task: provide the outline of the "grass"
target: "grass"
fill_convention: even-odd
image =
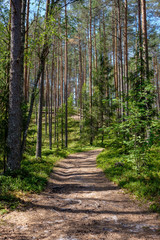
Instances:
[[[49,135],[45,133],[45,125],[43,121],[43,136],[42,159],[35,159],[36,145],[36,140],[37,134],[36,125],[33,120],[30,126],[26,146],[26,150],[24,154],[23,160],[21,163],[21,169],[17,171],[12,172],[8,172],[3,175],[0,175],[0,214],[6,213],[8,211],[15,209],[18,205],[22,203],[22,199],[26,194],[31,193],[39,193],[44,190],[49,176],[53,168],[57,162],[61,159],[66,158],[69,154],[84,151],[88,151],[95,148],[94,146],[92,147],[88,144],[83,145],[80,140],[79,133],[79,122],[69,118],[68,124],[69,128],[68,137],[68,148],[61,149],[60,134],[59,132],[59,146],[57,149],[57,143],[53,144],[52,150],[49,149]],[[2,161],[0,165],[2,167]],[[59,130],[60,133],[60,127]]]
[[[122,188],[126,189],[133,194],[139,199],[143,200],[147,200],[150,205],[150,209],[157,212],[160,212],[160,155],[156,153],[160,152],[160,147],[152,147],[147,156],[147,163],[142,166],[140,170],[136,170],[134,162],[131,155],[125,153],[124,149],[119,146],[119,147],[110,144],[106,148],[97,158],[97,162],[98,166],[105,172],[107,178],[116,183]]]
[[[43,121],[43,136],[42,159],[35,159],[36,143],[37,131],[35,122],[33,121],[30,127],[27,140],[25,153],[21,165],[21,169],[17,171],[5,173],[5,175],[0,174],[0,214],[4,214],[8,211],[13,210],[19,205],[23,203],[22,199],[29,193],[39,193],[44,190],[49,176],[56,163],[61,159],[66,158],[69,154],[78,152],[87,151],[94,149],[97,147],[101,147],[105,146],[105,150],[97,157],[97,164],[105,173],[107,178],[116,183],[121,187],[128,190],[140,199],[150,200],[150,208],[154,211],[160,212],[160,147],[153,146],[147,156],[147,161],[145,165],[141,167],[141,171],[137,171],[133,160],[133,156],[126,153],[125,148],[119,140],[111,138],[107,139],[105,136],[105,141],[102,145],[101,142],[100,137],[95,139],[95,146],[91,146],[85,141],[80,139],[79,126],[79,122],[69,118],[68,124],[69,128],[68,135],[68,149],[61,148],[60,131],[60,125],[59,128],[59,134],[58,149],[56,141],[53,145],[53,149],[49,149],[49,138],[48,133],[45,135],[45,127]],[[3,163],[0,160],[0,170],[2,170]]]

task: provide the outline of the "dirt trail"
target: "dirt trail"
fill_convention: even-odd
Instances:
[[[138,204],[132,201],[127,194],[126,194],[114,184],[108,181],[101,170],[96,168],[96,157],[102,149],[70,155],[67,159],[60,162],[51,175],[48,185],[45,191],[39,195],[32,195],[28,200],[29,204],[25,210],[21,209],[8,214],[0,218],[0,239],[15,240],[38,240],[42,239],[47,240],[115,240],[119,239],[124,240],[160,239],[158,228],[160,222],[158,214],[149,213],[146,209],[139,207]]]

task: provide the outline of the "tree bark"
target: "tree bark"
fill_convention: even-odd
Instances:
[[[128,101],[129,91],[129,86],[128,71],[128,34],[127,30],[128,20],[128,0],[125,0],[125,14],[124,29],[124,38],[125,54],[125,74],[126,86],[126,90],[127,100],[126,98],[127,104],[127,117],[129,114],[128,103],[129,99]]]
[[[65,98],[65,146],[67,149],[68,145],[68,105],[67,101],[68,95],[67,97],[68,87],[67,81],[68,75],[68,58],[67,37],[67,11],[66,0],[65,1],[65,75],[64,82]]]
[[[160,94],[159,81],[158,70],[158,66],[157,55],[155,58],[155,77],[156,83],[157,97],[157,110],[159,114],[160,108]]]
[[[142,84],[143,75],[143,71],[142,68],[143,70],[143,66],[142,51],[142,31],[141,16],[141,0],[138,0],[138,24],[139,40],[139,53],[140,63],[141,67],[140,72],[141,86]]]
[[[39,158],[37,157],[41,158],[41,154],[42,142],[42,111],[43,105],[42,107],[43,103],[43,96],[44,80],[44,68],[41,76],[40,86],[39,97],[38,117],[38,121],[37,132],[37,138],[36,153],[36,158]]]
[[[7,141],[8,149],[7,164],[7,168],[10,170],[15,170],[20,168],[21,152],[21,99],[21,77],[22,75],[21,70],[22,72],[21,63],[21,29],[21,0],[12,0],[11,3],[11,62],[9,90],[9,107],[8,130],[8,134]]]
[[[82,68],[82,56],[81,45],[81,41],[80,36],[79,34],[79,39],[78,44],[79,42],[78,46],[79,44],[79,86],[80,90],[79,94],[80,104],[80,134],[82,130],[82,123],[81,125],[82,117],[82,87],[83,83]]]
[[[24,52],[25,36],[25,22],[26,10],[27,0],[21,0],[21,87],[20,92],[21,90],[21,97],[23,102],[24,100],[24,93],[23,89],[24,83]]]
[[[115,72],[114,70],[115,74],[115,86],[116,98],[118,98],[118,58],[117,43],[117,7],[116,0],[115,1],[115,40],[114,44],[115,48]]]
[[[61,115],[62,113],[61,122],[61,144],[63,149],[64,144],[63,137],[64,137],[63,124],[64,126],[63,119],[63,97],[64,99],[63,94],[64,96],[63,92],[64,88],[63,87],[63,54],[62,43],[62,39],[60,45],[61,51],[61,61],[60,66],[61,72],[60,76],[61,74],[61,107],[62,111]]]
[[[148,78],[149,76],[149,68],[148,53],[148,47],[147,32],[147,27],[146,12],[146,0],[141,0],[141,4],[142,20],[142,26],[143,42],[143,48],[145,67],[145,77]]]
[[[29,83],[28,78],[28,58],[27,53],[28,55],[28,43],[29,27],[29,12],[30,4],[30,0],[28,0],[27,5],[27,13],[26,28],[26,44],[25,42],[26,50],[25,66],[24,69],[24,92],[25,100],[27,103],[28,99]]]
[[[50,111],[48,107],[49,103],[49,83],[48,68],[48,64],[46,64],[46,87],[45,91],[46,89],[45,96],[46,94],[45,99],[45,133],[47,136],[48,125],[48,121],[49,111]]]
[[[120,91],[121,105],[121,117],[123,121],[124,111],[123,105],[124,101],[124,91],[123,76],[123,67],[122,52],[122,31],[121,27],[122,29],[121,22],[121,9],[120,0],[118,0],[117,4],[118,6],[118,16],[119,36],[118,35],[119,41],[119,51],[120,67],[119,81],[120,81],[119,87]]]
[[[90,143],[92,146],[93,142],[93,131],[92,127],[93,129],[92,118],[92,0],[90,0],[89,3],[89,96],[90,112],[90,124],[91,130]]]
[[[97,63],[97,48],[96,35],[96,20],[94,16],[94,44],[95,58],[95,68],[97,72],[97,66],[98,68]]]

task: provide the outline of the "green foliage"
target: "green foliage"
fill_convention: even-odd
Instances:
[[[97,162],[98,166],[104,170],[106,177],[118,184],[121,187],[126,189],[132,193],[140,199],[146,200],[144,199],[150,200],[150,205],[152,210],[156,211],[160,211],[159,205],[160,189],[160,158],[158,153],[160,150],[158,146],[158,148],[152,147],[149,153],[148,151],[147,157],[148,161],[145,163],[141,169],[141,173],[135,169],[135,165],[132,159],[132,155],[125,154],[123,147],[115,147],[111,142],[108,144],[112,146],[110,146],[97,157]]]
[[[75,111],[73,102],[74,102],[73,98],[73,94],[70,94],[69,98],[68,96],[68,116],[71,116],[75,114]]]
[[[89,144],[85,144],[79,141],[80,140],[79,129],[79,122],[74,120],[69,117],[68,122],[68,132],[69,138],[68,145],[69,143],[68,149],[57,148],[57,142],[54,143],[52,150],[49,149],[49,134],[45,135],[45,124],[43,121],[43,135],[42,158],[35,159],[36,139],[36,135],[37,131],[34,118],[35,117],[33,114],[33,119],[28,132],[28,136],[26,144],[25,152],[24,157],[21,163],[21,167],[18,171],[10,172],[9,171],[2,175],[0,175],[0,214],[4,213],[9,210],[12,210],[22,203],[21,196],[30,193],[38,193],[42,191],[45,187],[49,176],[54,166],[57,161],[68,156],[69,154],[77,152],[86,151],[93,149],[95,147],[90,147]],[[74,98],[71,96],[68,101],[69,113],[71,116],[74,112],[72,103]],[[57,115],[59,118],[59,142],[61,137],[60,133],[61,129],[60,120],[62,115]],[[3,166],[0,163],[0,169],[2,170]]]
[[[101,140],[101,146],[103,146],[105,128],[108,126],[112,112],[111,100],[112,94],[112,77],[113,77],[111,73],[112,68],[106,56],[105,58],[101,52],[99,59],[99,65],[97,69],[93,72],[93,87],[94,85],[92,100],[92,110],[91,112],[90,106],[88,90],[86,85],[83,86],[82,95],[82,99],[84,99],[83,104],[83,119],[81,123],[82,127],[81,128],[81,140],[87,142],[91,141],[90,140],[91,134],[94,141],[99,144],[99,140]]]

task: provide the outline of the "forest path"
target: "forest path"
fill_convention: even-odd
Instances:
[[[158,228],[160,223],[158,214],[149,213],[146,209],[139,207],[138,204],[130,199],[128,194],[126,194],[113,183],[107,180],[104,174],[101,170],[96,168],[96,158],[102,149],[73,154],[61,161],[53,171],[49,180],[48,185],[45,191],[38,195],[32,195],[27,199],[28,203],[26,209],[20,209],[0,217],[0,239],[15,240],[41,240],[39,239],[48,240],[115,240],[119,239],[124,240],[160,239]]]

